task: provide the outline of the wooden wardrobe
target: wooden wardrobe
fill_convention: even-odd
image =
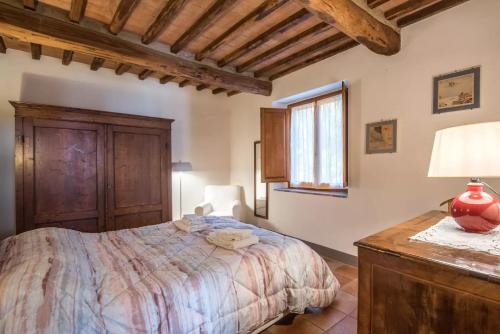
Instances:
[[[171,221],[171,126],[172,120],[46,105],[10,102],[15,107],[16,127],[16,232],[19,233],[37,228],[53,226],[73,229],[85,232],[97,232],[137,227]]]

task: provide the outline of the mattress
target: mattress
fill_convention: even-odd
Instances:
[[[179,230],[170,222],[146,227],[93,234],[58,228],[42,228],[4,239],[0,245],[0,332],[5,333],[217,333],[249,333],[285,312],[302,313],[306,307],[324,307],[332,303],[340,285],[321,257],[301,241],[228,218],[207,217],[210,227],[206,230],[189,234]],[[214,246],[206,241],[206,236],[213,230],[228,228],[251,228],[260,239],[259,243],[244,249],[233,251]]]

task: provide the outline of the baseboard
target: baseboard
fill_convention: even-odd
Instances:
[[[326,257],[354,266],[357,266],[358,264],[357,256],[352,255],[320,245],[315,244],[304,240],[301,240],[305,243],[319,254]]]

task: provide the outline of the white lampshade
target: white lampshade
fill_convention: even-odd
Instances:
[[[436,132],[432,154],[428,174],[429,177],[500,177],[500,122],[488,122],[455,127],[440,130]]]

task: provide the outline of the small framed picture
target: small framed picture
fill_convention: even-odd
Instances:
[[[383,121],[374,123],[370,123],[366,125],[366,154],[385,153],[392,153],[396,152],[397,138],[397,120],[390,120],[388,121]]]
[[[434,78],[433,107],[433,113],[435,114],[469,109],[480,108],[480,66],[468,69],[453,73],[438,76]]]

